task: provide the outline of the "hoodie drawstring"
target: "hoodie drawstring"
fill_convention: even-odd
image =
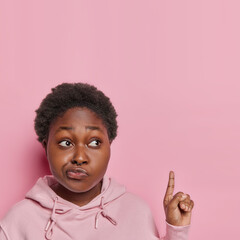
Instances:
[[[51,240],[52,238],[53,232],[53,228],[56,222],[56,215],[55,217],[56,211],[56,207],[58,198],[56,197],[54,201],[54,203],[51,216],[49,220],[45,229],[46,233],[45,235],[46,239]]]
[[[116,226],[117,224],[116,220],[115,220],[108,215],[106,213],[104,210],[104,206],[103,201],[104,197],[101,198],[100,206],[99,206],[101,210],[96,214],[95,221],[95,229],[99,228],[98,227],[99,216],[101,215],[105,218],[109,220],[112,224]]]
[[[52,212],[52,213],[45,229],[45,236],[47,240],[51,240],[53,235],[53,228],[56,223],[56,210],[58,198],[57,196],[54,201]],[[114,225],[116,226],[117,224],[116,220],[115,220],[107,214],[104,208],[105,207],[103,201],[104,197],[101,198],[100,206],[99,204],[100,211],[98,211],[95,217],[95,229],[99,228],[98,227],[98,224],[100,215],[101,215]]]

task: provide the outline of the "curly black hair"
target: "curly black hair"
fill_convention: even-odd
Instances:
[[[49,130],[51,123],[58,117],[62,116],[68,109],[76,107],[85,107],[89,109],[95,113],[102,121],[107,130],[109,139],[110,141],[114,140],[117,134],[117,129],[118,127],[116,117],[117,119],[117,114],[110,100],[104,93],[99,90],[94,86],[86,83],[63,83],[52,88],[52,92],[47,95],[42,101],[39,107],[36,111],[36,117],[34,123],[35,131],[38,137],[38,141],[42,143],[46,139],[48,138]]]

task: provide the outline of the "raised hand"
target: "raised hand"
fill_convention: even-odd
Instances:
[[[166,220],[169,224],[177,226],[182,226],[189,225],[191,221],[191,215],[194,204],[195,203],[191,200],[189,195],[182,192],[179,192],[174,195],[173,196],[174,191],[175,179],[174,172],[170,170],[168,184],[163,203],[166,217]]]

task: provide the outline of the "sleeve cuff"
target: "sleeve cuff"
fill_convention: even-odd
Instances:
[[[166,222],[166,240],[187,240],[188,238],[188,234],[190,227],[190,225],[184,226],[174,226]]]

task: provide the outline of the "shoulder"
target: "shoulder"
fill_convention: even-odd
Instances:
[[[113,179],[111,178],[110,184],[105,194],[107,201],[108,199],[109,206],[118,206],[118,208],[123,209],[127,209],[129,213],[130,212],[146,213],[150,213],[151,212],[149,207],[147,203],[141,198],[135,194],[126,190],[125,186],[120,184]]]
[[[13,215],[25,212],[27,210],[30,208],[34,207],[35,205],[33,201],[29,199],[23,199],[12,206],[6,216]]]
[[[133,216],[146,217],[144,218],[149,217],[151,218],[152,216],[151,210],[149,206],[143,199],[136,195],[130,192],[125,192],[118,200],[115,204],[119,204],[119,208],[120,208],[126,213]]]
[[[32,236],[33,233],[37,235],[37,236],[43,233],[42,229],[44,229],[44,225],[47,220],[47,209],[43,208],[36,202],[29,199],[25,199],[15,204],[10,210],[9,210],[5,216],[0,222],[0,230],[1,228],[0,240],[4,233],[8,239],[34,239],[31,237],[26,236]]]
[[[25,199],[17,203],[9,210],[5,216],[0,222],[0,224],[3,228],[8,225],[11,224],[24,221],[25,220],[23,219],[28,217],[28,215],[31,216],[31,214],[35,211],[31,211],[36,208],[37,204],[32,201],[28,199]],[[24,218],[23,217],[24,215]]]
[[[26,236],[25,234],[28,233],[32,234],[34,232],[37,234],[41,234],[44,227],[49,215],[49,210],[40,206],[37,202],[30,199],[25,199],[17,203],[9,210],[5,216],[0,222],[0,228],[6,235],[10,239],[27,239]],[[32,239],[33,238],[28,238],[28,239]]]
[[[113,215],[114,218],[118,220],[119,227],[123,226],[129,234],[134,236],[138,230],[138,235],[141,235],[141,239],[157,239],[158,233],[151,210],[149,206],[143,199],[138,196],[134,194],[129,192],[125,192],[122,196],[118,198],[118,200],[109,205],[109,210]]]
[[[127,201],[129,205],[130,204],[135,205],[137,207],[143,207],[145,209],[149,209],[149,205],[141,198],[135,194],[134,194],[130,192],[126,192],[123,196],[122,199],[123,197],[123,201]]]

